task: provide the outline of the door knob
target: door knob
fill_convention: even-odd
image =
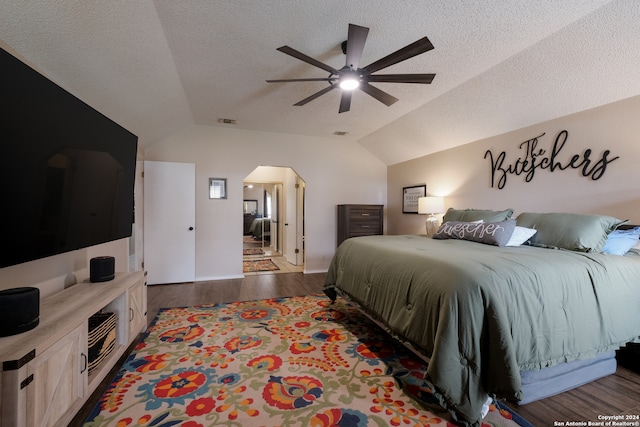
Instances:
[[[189,227],[189,231],[195,230],[194,229],[194,227]]]

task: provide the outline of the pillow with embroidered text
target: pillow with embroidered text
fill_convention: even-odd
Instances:
[[[458,221],[450,221],[443,223],[435,234],[432,239],[454,239],[471,241],[498,246],[505,246],[508,242],[514,231],[516,224],[515,218],[499,222],[486,222],[478,223]]]

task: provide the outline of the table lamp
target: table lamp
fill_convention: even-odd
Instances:
[[[435,215],[445,212],[444,199],[443,197],[428,196],[418,198],[418,214],[427,214],[429,215],[426,220],[426,231],[428,236],[432,236],[437,230],[440,224],[440,219]]]

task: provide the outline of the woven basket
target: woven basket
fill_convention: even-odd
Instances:
[[[108,312],[99,312],[89,318],[88,353],[88,357],[89,361],[88,365],[89,375],[98,368],[101,362],[108,356],[115,346],[116,340],[116,314]]]

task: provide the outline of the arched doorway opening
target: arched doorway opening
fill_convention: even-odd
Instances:
[[[243,180],[243,274],[260,274],[294,272],[302,272],[304,268],[304,212],[305,182],[291,167],[259,166]]]

